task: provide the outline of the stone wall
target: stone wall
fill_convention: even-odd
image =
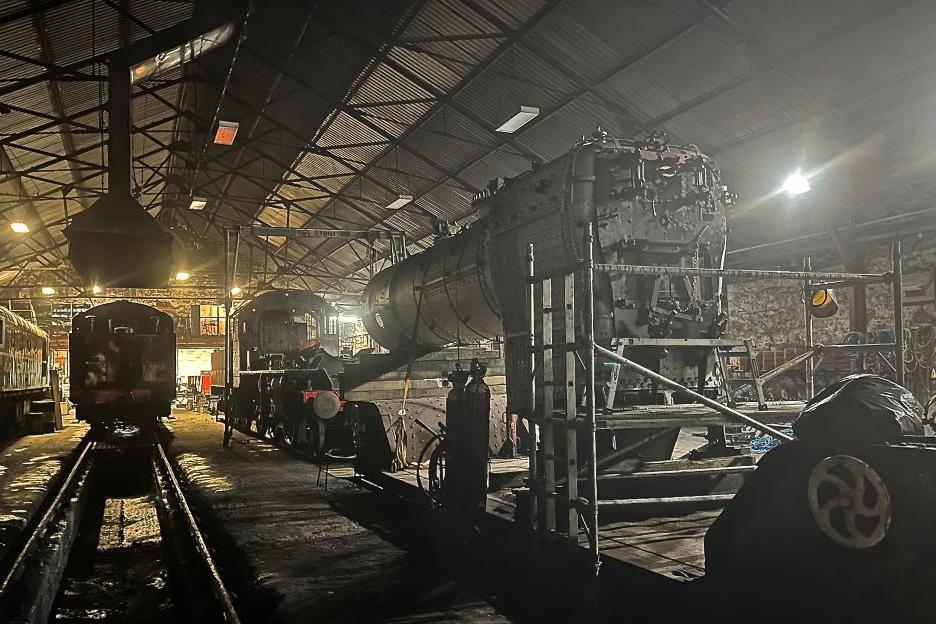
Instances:
[[[738,338],[753,337],[759,348],[769,348],[776,345],[805,345],[804,323],[800,283],[787,281],[746,281],[729,282],[728,287],[730,321],[728,334]],[[936,304],[905,306],[904,323],[909,332],[908,347],[904,354],[908,376],[908,384],[918,397],[925,401],[930,395],[930,374],[936,361]],[[840,289],[833,293],[839,305],[839,313],[830,319],[814,319],[814,339],[816,343],[838,344],[849,331],[848,309],[851,289]],[[868,333],[893,329],[892,292],[890,285],[869,285],[867,291]],[[936,246],[927,236],[904,241],[904,273],[933,271],[936,266]],[[868,260],[868,272],[890,271],[890,243],[871,245],[862,251]],[[845,271],[835,255],[822,258],[813,258],[814,270]],[[801,261],[781,267],[795,271],[801,269]],[[932,390],[936,394],[936,382]]]

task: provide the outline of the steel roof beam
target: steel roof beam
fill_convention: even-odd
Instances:
[[[546,3],[529,19],[520,28],[513,30],[487,58],[477,64],[475,68],[463,77],[461,81],[448,93],[443,94],[439,102],[423,115],[419,122],[412,125],[397,137],[396,141],[398,145],[404,143],[408,136],[427,119],[440,110],[446,104],[452,101],[455,96],[473,83],[478,76],[511,48],[513,44],[560,4],[562,0],[553,0]],[[318,250],[321,244],[302,257],[299,262],[304,262],[307,258]],[[365,174],[379,158],[375,158],[362,169]],[[498,147],[495,147],[473,161],[472,164],[486,157]],[[380,61],[388,60],[387,55],[389,48],[381,56]],[[450,178],[445,177],[439,184],[433,186],[432,191]],[[501,139],[500,145],[510,142],[512,139]],[[394,68],[400,71],[398,63]],[[410,73],[407,69],[402,68],[406,73]],[[468,167],[462,167],[462,172]]]
[[[371,142],[374,146],[385,145],[391,148],[397,143],[397,138],[370,120],[367,114],[360,112],[359,108],[351,105],[341,105],[340,110],[364,125],[370,130],[387,139],[382,142]],[[316,144],[320,135],[311,141],[302,138],[305,147],[302,151],[303,154],[307,152],[320,153],[329,157],[359,174],[359,171],[349,165],[349,161],[332,153],[332,150],[345,148],[345,145],[321,146]],[[443,166],[410,147],[404,145],[404,149],[429,166],[449,176],[470,191],[474,192],[478,191],[471,184],[459,178],[455,172],[449,172]],[[324,101],[328,101],[325,95],[309,83],[299,77],[287,72],[290,78]],[[264,63],[277,67],[276,63],[266,58],[255,51],[251,50],[252,54]],[[361,143],[360,146],[365,146],[369,143]],[[374,180],[369,180],[374,183],[380,184]],[[276,123],[274,119],[270,122]]]

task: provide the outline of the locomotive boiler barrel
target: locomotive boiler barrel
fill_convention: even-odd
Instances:
[[[366,287],[362,299],[362,320],[369,334],[381,345],[392,350],[434,349],[452,343],[494,338],[503,334],[503,326],[493,284],[490,264],[486,251],[491,238],[486,219],[482,219],[469,229],[435,244],[429,250],[411,257],[377,274]]]

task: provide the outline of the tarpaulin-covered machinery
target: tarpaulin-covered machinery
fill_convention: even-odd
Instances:
[[[732,598],[726,602],[744,612],[764,601],[777,601],[771,611],[790,619],[792,611],[809,621],[934,621],[936,602],[930,583],[936,571],[936,438],[923,438],[923,410],[911,393],[893,382],[871,375],[854,375],[832,385],[811,400],[793,426],[798,439],[772,450],[760,461],[756,471],[714,523],[705,537],[706,585]]]

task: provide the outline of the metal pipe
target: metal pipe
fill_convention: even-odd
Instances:
[[[895,343],[867,343],[865,344],[850,345],[846,344],[822,345],[815,345],[825,351],[844,351],[849,352],[872,351],[894,351]]]
[[[108,102],[107,106],[108,118],[108,189],[110,193],[129,196],[131,187],[131,113],[130,109],[131,77],[129,65],[123,55],[115,54],[110,57],[108,63]]]
[[[829,272],[762,270],[734,269],[720,269],[701,267],[654,266],[642,265],[602,264],[595,264],[594,268],[596,272],[641,275],[651,275],[688,276],[718,278],[759,279],[800,280],[810,279],[831,280],[846,280],[851,283],[886,283],[893,280],[891,273],[873,274]]]
[[[848,287],[856,287],[865,286],[867,282],[856,282],[848,280],[835,280],[833,281],[826,281],[814,282],[812,285],[813,290],[826,289],[832,289]]]
[[[698,503],[730,501],[734,496],[734,494],[713,494],[709,495],[687,496],[628,499],[623,499],[603,500],[598,503],[602,506],[637,506]]]
[[[394,230],[360,230],[316,228],[275,227],[270,226],[239,226],[239,232],[247,234],[252,234],[256,236],[284,236],[288,238],[339,238],[372,240],[393,240],[402,236],[402,232]]]
[[[811,281],[811,258],[807,257],[803,259],[804,274],[806,273],[804,284],[803,297],[803,307],[805,334],[806,345],[808,349],[812,350],[814,346],[813,325],[813,317],[810,311],[810,302],[812,294]],[[808,400],[814,396],[815,392],[814,373],[815,375],[815,364],[811,357],[806,361],[805,374],[806,398]]]
[[[604,456],[595,463],[596,471],[599,471],[641,448],[650,444],[675,432],[680,427],[672,427],[659,430],[623,448],[614,451]],[[579,477],[585,476],[586,480],[590,480],[591,465],[587,465],[579,469],[578,474]],[[568,475],[556,480],[556,486],[564,485],[568,479]]]
[[[719,476],[730,474],[738,474],[752,472],[756,470],[756,465],[740,465],[736,466],[718,466],[714,467],[671,470],[658,470],[629,473],[606,473],[602,474],[602,478],[606,479],[623,480],[633,480],[652,479],[714,475]]]
[[[821,345],[818,345],[804,352],[779,365],[773,369],[761,375],[760,378],[762,384],[778,376],[795,368],[805,361],[810,360],[825,348]]]
[[[533,245],[529,244],[527,250],[527,278],[528,325],[529,329],[528,342],[530,349],[530,369],[532,373],[529,382],[529,416],[528,421],[530,428],[529,473],[530,485],[530,522],[531,530],[535,531],[538,517],[538,502],[536,491],[538,480],[537,451],[537,426],[533,416],[536,409],[536,358],[535,321],[536,315],[534,277],[534,250]]]
[[[224,338],[225,360],[225,393],[226,399],[230,400],[233,375],[232,330],[230,323],[231,317],[231,309],[233,301],[230,259],[231,236],[232,228],[225,228],[224,233],[224,280],[225,332]],[[229,417],[230,407],[225,415],[226,421]]]
[[[781,364],[760,376],[761,383],[766,382],[778,376],[795,368],[801,364],[825,352],[841,351],[846,352],[881,351],[887,350],[894,351],[895,345],[891,343],[870,343],[866,344],[852,345],[845,344],[825,345],[819,344]]]
[[[594,349],[598,355],[611,361],[617,362],[639,374],[667,387],[685,394],[716,411],[745,423],[761,432],[766,433],[783,441],[793,441],[794,438],[741,412],[715,401],[662,375],[596,344]]]
[[[904,340],[903,331],[904,327],[903,316],[903,277],[901,241],[897,239],[893,241],[892,251],[893,295],[895,342],[895,371],[896,383],[902,386],[905,384],[905,367],[903,358]]]
[[[586,403],[586,422],[588,429],[588,487],[591,500],[589,520],[590,528],[590,547],[595,574],[597,575],[601,564],[598,542],[598,528],[599,524],[598,509],[597,448],[596,438],[595,353],[594,294],[594,244],[593,225],[590,221],[586,226],[584,240],[585,265],[584,270],[584,300],[586,381],[585,385]],[[567,414],[567,418],[573,418],[575,414]]]

